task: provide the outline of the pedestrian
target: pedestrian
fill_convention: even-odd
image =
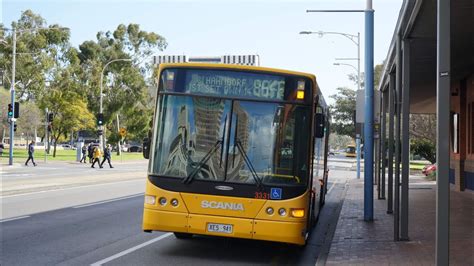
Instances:
[[[32,161],[34,166],[36,166],[37,165],[34,160],[34,147],[35,141],[31,141],[31,142],[28,146],[28,158],[26,162],[25,161],[25,166],[28,166],[28,164],[30,160]]]
[[[93,159],[93,147],[92,143],[89,143],[87,149],[88,151],[89,163],[92,163]]]
[[[104,155],[101,165],[100,163],[101,168],[102,168],[105,161],[107,160],[108,164],[109,164],[110,168],[114,168],[111,163],[111,146],[109,143],[106,148],[104,150]]]
[[[85,145],[83,145],[81,149],[82,155],[82,159],[81,157],[80,163],[84,162],[85,164],[86,162],[88,147]]]
[[[99,146],[94,146],[93,151],[93,160],[91,168],[95,168],[94,166],[96,162],[98,164],[101,169],[102,167],[100,163],[101,151]]]

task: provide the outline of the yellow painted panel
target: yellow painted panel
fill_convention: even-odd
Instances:
[[[183,213],[162,211],[145,208],[143,215],[143,227],[142,225],[143,230],[157,230],[161,231],[182,232],[187,232],[187,228],[188,222],[187,214]]]
[[[255,220],[254,225],[254,239],[280,242],[291,243],[301,245],[305,244],[306,223],[302,222],[285,222],[271,221]]]
[[[309,203],[310,191],[308,190],[302,195],[298,197],[292,199],[284,200],[267,200],[267,201],[256,217],[257,220],[268,220],[281,221],[302,222],[306,222],[308,213],[308,207]],[[304,217],[300,218],[290,217],[291,208],[305,209],[305,213]],[[265,210],[269,207],[273,207],[274,211],[272,215],[267,214]],[[283,216],[279,215],[278,210],[283,207],[286,211],[286,215]]]
[[[253,220],[249,219],[235,218],[227,217],[223,217],[204,215],[197,215],[189,214],[189,232],[191,233],[207,235],[213,235],[229,237],[245,238],[252,239]],[[233,226],[233,231],[231,234],[225,233],[207,232],[207,223],[228,224]]]
[[[258,199],[243,198],[223,196],[181,193],[181,195],[190,213],[197,214],[202,214],[233,217],[254,218],[263,206],[266,200]]]
[[[156,201],[155,205],[144,204],[144,208],[167,211],[176,212],[187,213],[188,211],[181,196],[179,192],[175,192],[162,189],[154,185],[148,180],[147,181],[146,186],[145,195],[151,195],[156,196]],[[167,202],[164,206],[159,204],[159,200],[160,196],[166,198]],[[178,199],[178,206],[175,207],[170,204],[171,199]]]

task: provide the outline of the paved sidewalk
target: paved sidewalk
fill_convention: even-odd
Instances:
[[[374,222],[368,223],[363,221],[363,179],[351,179],[342,208],[336,230],[326,262],[327,265],[434,265],[435,261],[435,183],[425,180],[421,177],[411,177],[409,193],[409,233],[410,241],[404,242],[393,242],[393,215],[386,214],[387,200],[374,200]],[[457,192],[451,190],[450,249],[450,265],[474,265],[474,195],[473,191]]]

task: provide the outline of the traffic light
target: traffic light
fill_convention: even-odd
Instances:
[[[14,105],[15,103],[14,108],[14,118],[19,118],[19,112],[20,106],[19,102],[15,102]]]
[[[97,124],[98,126],[102,126],[104,121],[103,120],[103,113],[98,113],[97,116]]]
[[[52,124],[50,124],[47,126],[48,132],[50,132],[52,131]]]
[[[48,122],[52,122],[53,120],[54,114],[51,112],[52,113],[48,113]]]
[[[8,118],[12,118],[13,116],[13,109],[12,104],[8,104]]]
[[[99,129],[98,131],[97,129],[97,133],[99,136],[103,135],[103,130]]]
[[[14,132],[18,131],[17,130],[17,124],[14,124]]]

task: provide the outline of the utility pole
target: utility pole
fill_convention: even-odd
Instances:
[[[45,108],[45,136],[43,141],[44,145],[44,161],[46,164],[47,160],[47,146],[46,142],[47,142],[49,138],[48,135],[48,108]]]
[[[374,53],[374,11],[372,8],[372,0],[367,0],[366,4],[365,15],[365,77],[365,112],[364,135],[364,216],[364,221],[373,221],[373,165],[374,157],[373,159],[374,152],[373,147],[374,141],[373,137],[374,125],[373,121],[374,117],[374,104],[373,100],[374,90],[373,77],[374,65],[373,61]]]
[[[366,8],[363,10],[307,10],[307,12],[321,12],[342,13],[363,12],[365,15],[365,69],[366,76],[365,83],[365,113],[364,136],[364,198],[364,221],[373,221],[373,157],[374,153],[373,146],[374,141],[373,136],[373,113],[374,109],[373,104],[374,87],[373,80],[373,55],[374,51],[373,47],[374,21],[374,11],[372,8],[372,0],[366,0]]]
[[[15,83],[16,61],[16,29],[17,28],[13,27],[13,39],[12,60],[12,73],[11,88],[10,93],[11,91],[11,103],[12,107],[16,106],[15,105]],[[9,161],[9,165],[13,165],[13,159],[14,137],[14,131],[15,117],[15,108],[13,108],[13,115],[10,121],[10,132]]]

